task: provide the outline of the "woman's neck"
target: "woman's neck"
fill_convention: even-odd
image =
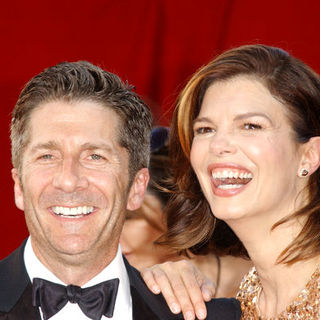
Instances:
[[[289,265],[277,262],[280,255],[294,240],[301,230],[302,222],[288,222],[279,226],[271,231],[274,222],[267,224],[265,220],[255,222],[253,218],[252,221],[240,221],[229,223],[230,226],[241,240],[246,248],[251,259],[256,268],[262,287],[262,291],[258,303],[261,315],[268,317],[275,317],[289,305],[298,295],[310,278],[320,261],[320,257],[302,261]]]
[[[290,266],[283,264],[279,264],[274,266],[269,270],[263,267],[256,267],[257,272],[261,283],[262,290],[258,301],[258,305],[261,315],[268,317],[275,317],[289,306],[298,296],[310,279],[319,264],[319,257],[309,260],[297,262]]]

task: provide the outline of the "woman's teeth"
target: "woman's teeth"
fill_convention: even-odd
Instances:
[[[253,177],[252,173],[248,172],[240,171],[228,170],[225,170],[221,171],[216,171],[212,172],[212,176],[214,184],[217,188],[225,190],[236,189],[240,188],[244,185],[251,181]]]
[[[52,211],[57,215],[67,217],[80,217],[84,215],[87,215],[93,212],[94,209],[93,206],[84,206],[72,207],[54,206],[53,208],[52,206]]]
[[[222,184],[224,185],[219,185],[218,188],[225,190],[233,189],[242,187],[244,185],[240,184]]]
[[[212,177],[215,179],[221,179],[232,178],[239,179],[237,178],[244,179],[252,179],[252,174],[248,172],[242,172],[236,171],[224,170],[222,171],[216,171],[212,173]]]

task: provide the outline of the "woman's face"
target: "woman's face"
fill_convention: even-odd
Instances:
[[[191,163],[200,183],[203,192],[215,216],[228,222],[250,216],[257,217],[266,216],[272,224],[294,210],[294,204],[297,196],[306,180],[298,177],[303,147],[294,140],[294,133],[290,125],[286,114],[287,110],[285,106],[272,96],[268,90],[262,83],[255,79],[243,76],[222,82],[218,82],[209,87],[204,97],[200,112],[194,123],[194,137],[191,150]]]

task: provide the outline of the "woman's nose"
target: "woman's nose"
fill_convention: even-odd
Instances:
[[[217,156],[221,156],[233,154],[235,153],[237,149],[232,134],[228,133],[216,133],[212,138],[212,139],[210,143],[210,151],[216,155]]]

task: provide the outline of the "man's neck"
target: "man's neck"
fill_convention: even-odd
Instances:
[[[117,254],[118,245],[115,245],[107,247],[103,250],[98,250],[93,252],[75,255],[70,255],[52,252],[48,255],[48,251],[44,252],[33,245],[31,238],[32,250],[37,258],[42,264],[46,268],[51,272],[66,285],[70,284],[82,286],[93,278],[111,263]]]

